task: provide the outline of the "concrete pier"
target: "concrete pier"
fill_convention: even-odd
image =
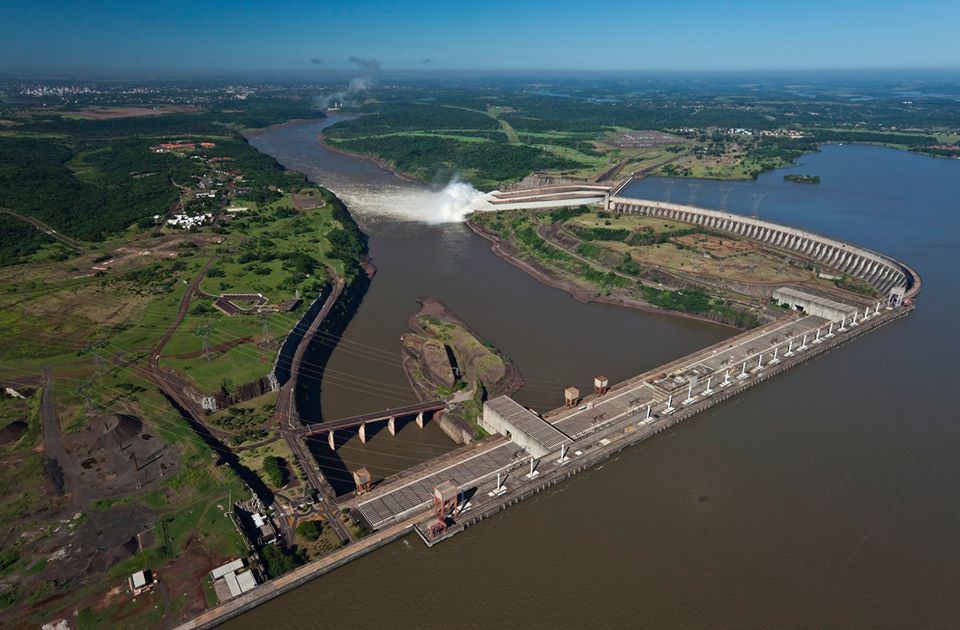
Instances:
[[[379,529],[429,507],[433,484],[452,479],[462,489],[483,487],[498,477],[512,479],[511,471],[524,465],[533,457],[541,460],[540,472],[560,458],[560,449],[575,464],[578,460],[577,451],[584,452],[596,447],[596,436],[611,430],[615,433],[634,424],[632,431],[638,430],[635,418],[640,415],[643,429],[662,427],[669,418],[671,424],[743,391],[747,388],[882,324],[908,313],[911,307],[883,309],[879,315],[855,328],[829,339],[825,335],[833,320],[805,314],[789,321],[778,321],[742,334],[616,385],[602,396],[587,396],[579,407],[563,407],[547,413],[541,419],[504,396],[488,401],[484,413],[484,424],[492,431],[510,438],[479,453],[474,451],[464,459],[419,471],[381,484],[370,493],[341,502],[342,507],[356,508],[371,527]],[[814,345],[808,343],[818,335],[821,343]],[[519,490],[524,484],[514,484]]]
[[[757,365],[764,354],[787,346],[787,339],[830,329],[830,321],[810,315],[786,323],[777,322],[737,336],[620,383],[600,397],[587,397],[584,402],[593,404],[591,409],[560,408],[542,418],[569,439],[558,439],[559,450],[535,461],[536,475],[525,475],[534,459],[511,440],[498,435],[416,467],[414,471],[387,480],[369,493],[340,502],[339,507],[357,509],[375,530],[367,536],[211,610],[180,626],[181,630],[210,628],[415,530],[429,547],[446,539],[555,484],[600,463],[631,445],[642,442],[772,377],[912,312],[913,305],[881,309],[860,325],[842,332],[833,327],[833,336],[802,353],[780,354],[777,364],[770,361],[760,370],[746,370],[746,379],[731,381],[729,365],[735,365],[739,374],[742,364]],[[432,489],[441,482],[452,481],[469,501],[450,527],[434,539],[430,535]],[[689,406],[674,408],[671,403],[673,390],[697,396]],[[708,373],[705,386],[691,385],[691,375]],[[724,374],[718,390],[708,392],[712,379]]]

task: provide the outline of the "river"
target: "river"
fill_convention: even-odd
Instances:
[[[777,378],[587,472],[429,550],[412,536],[245,614],[227,625],[238,629],[274,624],[408,628],[454,624],[462,627],[673,626],[955,626],[960,613],[960,430],[955,365],[960,364],[960,346],[951,325],[959,308],[960,163],[875,147],[831,146],[751,182],[675,181],[653,178],[631,185],[628,195],[695,203],[751,215],[757,200],[760,217],[852,241],[904,260],[921,274],[925,285],[914,314]],[[368,163],[326,152],[314,139],[325,122],[274,128],[251,139],[256,146],[341,195],[370,237],[371,254],[380,272],[330,362],[331,380],[323,386],[322,414],[333,417],[395,405],[404,399],[405,380],[393,355],[417,296],[436,296],[516,362],[528,383],[517,399],[541,410],[558,405],[565,384],[588,385],[595,373],[620,380],[733,334],[733,330],[698,321],[577,303],[562,291],[545,287],[493,255],[487,244],[459,224],[432,226],[382,216],[393,193],[402,194],[407,185]],[[449,441],[428,429],[407,428],[396,439],[383,432],[365,446],[346,445],[342,456],[348,467],[373,461],[374,475],[384,475],[412,460],[450,447]],[[781,178],[791,172],[821,175],[820,185],[793,184]]]

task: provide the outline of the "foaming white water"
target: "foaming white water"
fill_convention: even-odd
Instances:
[[[427,222],[441,223],[450,222],[463,222],[468,214],[477,209],[485,195],[468,183],[456,180],[452,180],[439,194],[439,198],[434,198],[428,208],[428,217]]]
[[[485,194],[478,190],[468,183],[455,179],[440,191],[409,187],[391,187],[387,189],[355,191],[345,194],[352,210],[404,220],[421,222],[429,224],[457,223],[463,222],[469,214],[484,205]]]

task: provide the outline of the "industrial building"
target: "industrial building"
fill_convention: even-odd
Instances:
[[[571,442],[570,438],[555,427],[507,396],[500,396],[484,403],[481,423],[485,430],[509,437],[516,444],[535,457],[541,457]]]
[[[773,292],[773,299],[778,305],[783,306],[832,321],[841,321],[846,318],[850,318],[858,311],[855,307],[840,303],[830,299],[800,291],[789,287],[782,287]]]
[[[236,559],[211,571],[214,589],[220,601],[225,602],[251,590],[258,585],[256,577],[251,570],[246,568],[243,559]]]

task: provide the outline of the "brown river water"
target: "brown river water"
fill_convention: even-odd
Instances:
[[[311,627],[575,627],[680,626],[767,627],[956,626],[960,620],[960,381],[956,374],[960,351],[953,324],[959,304],[960,163],[865,146],[828,146],[791,168],[765,174],[753,182],[689,182],[652,178],[632,185],[627,194],[751,213],[758,197],[761,217],[839,237],[901,258],[919,271],[925,283],[916,313],[764,384],[429,550],[412,535],[234,619],[226,627],[241,629],[277,624]],[[598,373],[618,381],[735,334],[733,329],[688,319],[575,302],[566,292],[544,286],[491,253],[488,244],[460,224],[431,225],[390,216],[392,200],[412,187],[369,163],[326,151],[315,138],[328,120],[277,128],[251,138],[252,144],[340,195],[370,238],[370,254],[379,271],[327,366],[322,397],[302,402],[303,414],[333,418],[389,407],[414,400],[399,365],[399,339],[420,295],[438,298],[516,363],[528,384],[515,398],[542,411],[560,404],[564,385],[587,387]],[[411,423],[394,438],[384,430],[363,445],[354,437],[334,454],[316,449],[332,477],[363,464],[378,478],[454,447],[432,423],[422,431]],[[818,187],[782,181],[787,172],[819,174]]]

